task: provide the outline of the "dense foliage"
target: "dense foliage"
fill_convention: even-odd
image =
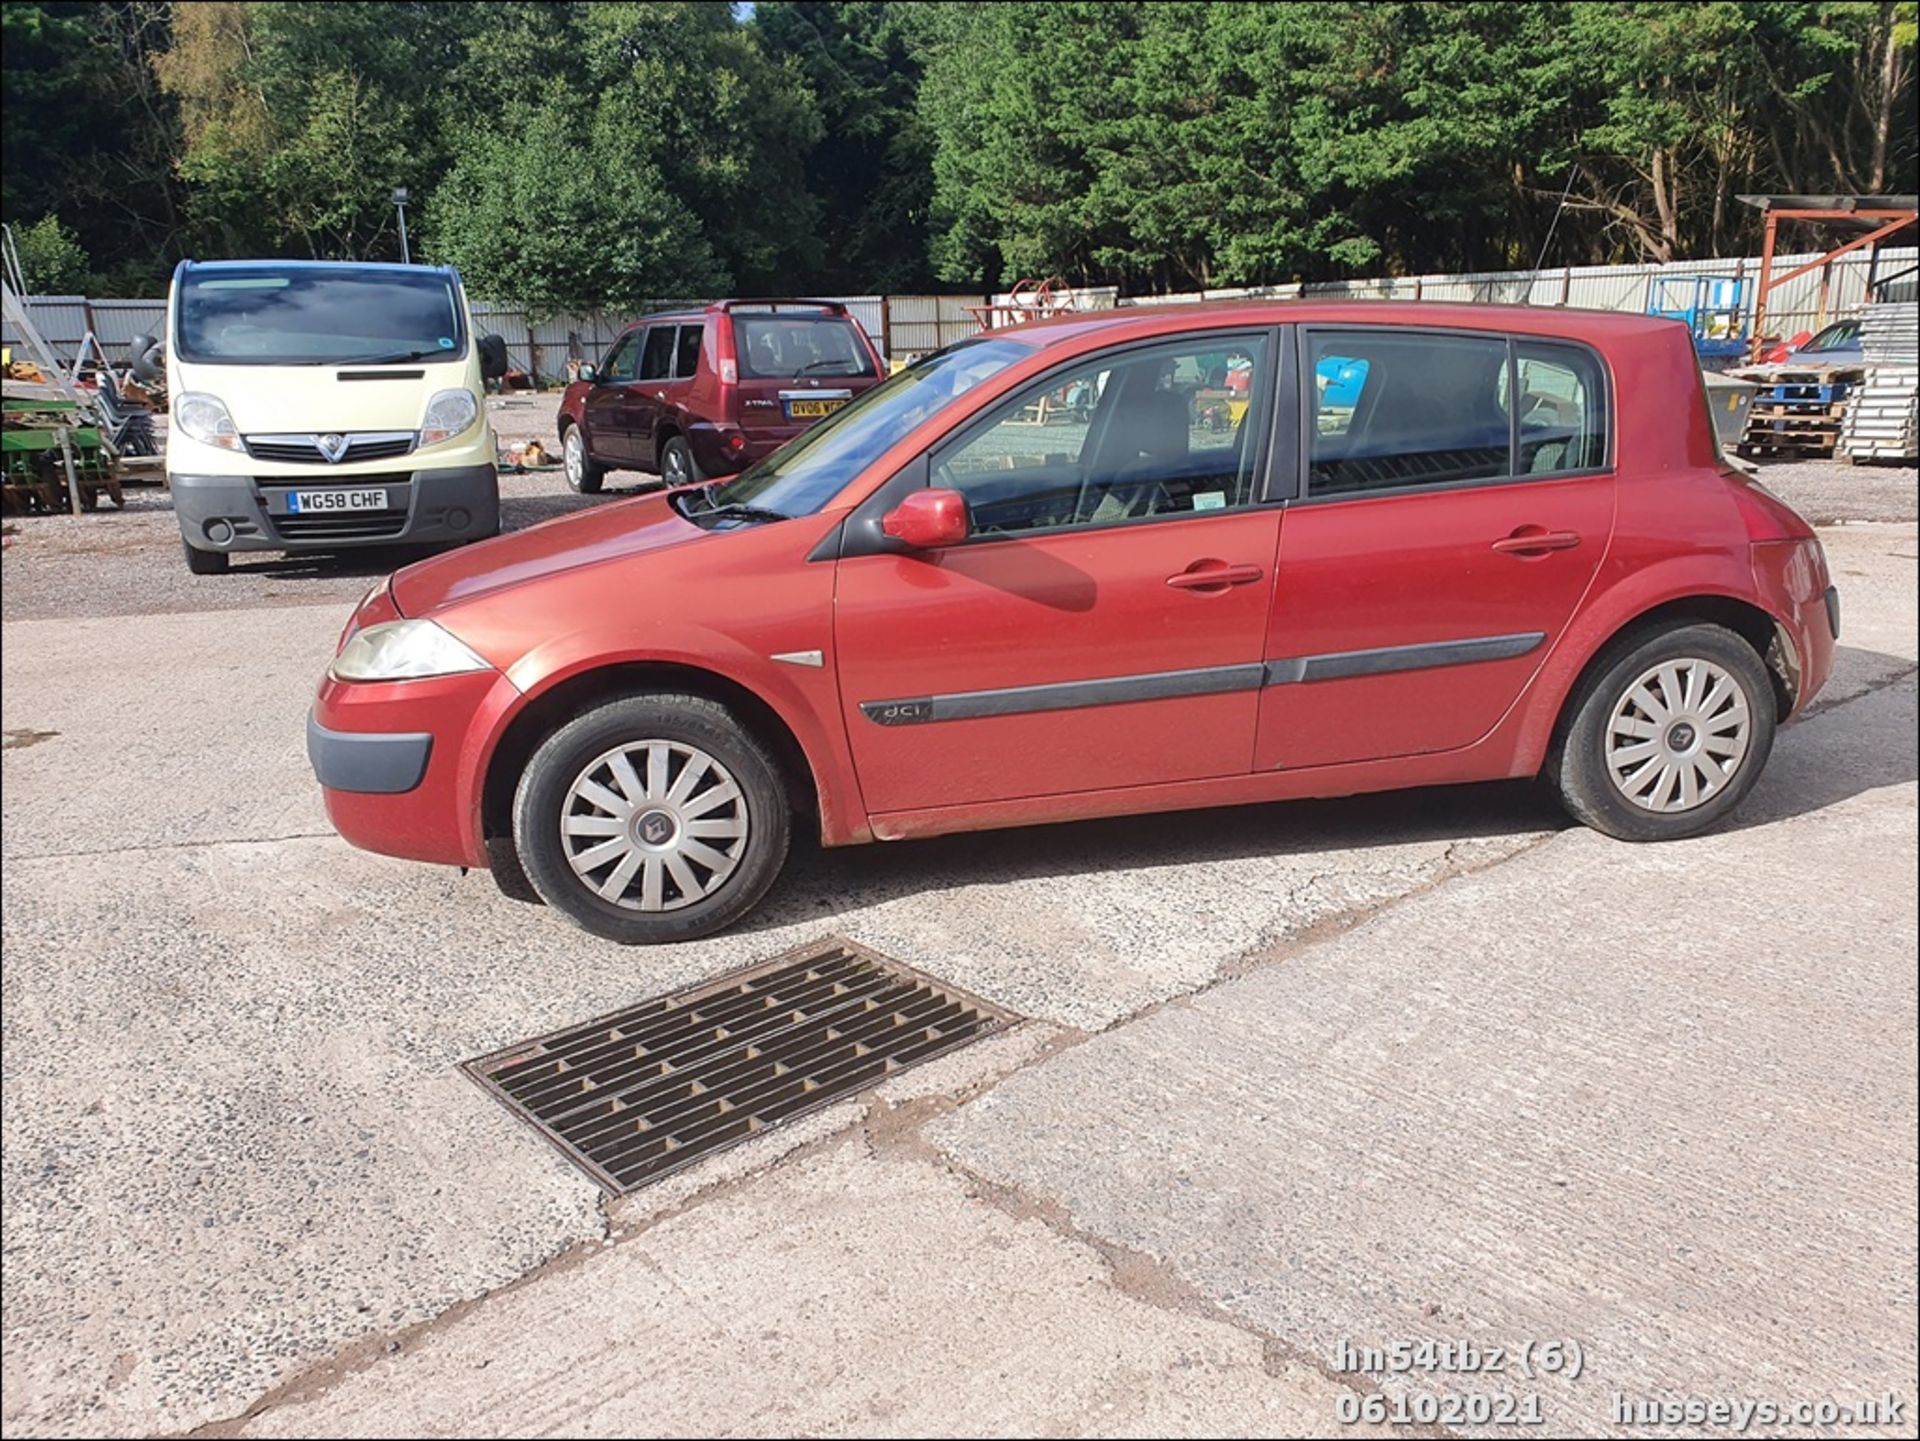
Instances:
[[[998,284],[1053,273],[1145,291],[1372,273],[1528,266],[1546,249],[1549,264],[1705,256],[1747,250],[1757,234],[1740,192],[1908,192],[1915,190],[1915,3],[1094,3],[897,4],[878,0],[770,0],[752,7],[678,0],[486,0],[475,4],[240,1],[5,4],[4,20],[4,210],[35,286],[155,291],[180,254],[396,257],[392,187],[407,186],[415,254],[460,264],[474,292],[551,308],[718,292],[867,291]]]

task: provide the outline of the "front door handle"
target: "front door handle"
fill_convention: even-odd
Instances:
[[[1535,525],[1526,525],[1518,528],[1509,535],[1490,543],[1495,552],[1525,556],[1575,548],[1582,542],[1579,533],[1568,531],[1550,531]]]
[[[1192,590],[1216,590],[1260,580],[1263,574],[1262,568],[1251,565],[1228,565],[1220,562],[1202,561],[1182,572],[1167,578],[1166,584],[1171,587]]]

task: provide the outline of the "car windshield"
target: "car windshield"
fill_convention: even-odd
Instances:
[[[707,492],[714,506],[743,505],[793,515],[810,514],[820,509],[867,466],[919,424],[979,384],[1034,353],[1029,345],[1005,339],[981,339],[964,342],[921,359],[869,390],[767,458]]]
[[[399,360],[452,361],[463,358],[466,339],[460,303],[451,277],[446,272],[341,266],[311,269],[267,265],[188,272],[182,283],[175,326],[177,354],[188,361],[228,364],[287,365]]]
[[[1802,347],[1803,352],[1819,352],[1852,348],[1857,345],[1861,327],[1859,321],[1842,321],[1826,327]]]

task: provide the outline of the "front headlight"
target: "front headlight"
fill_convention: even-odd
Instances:
[[[242,453],[245,447],[224,403],[217,397],[204,393],[186,393],[175,398],[170,405],[170,422],[192,439],[208,445]]]
[[[464,389],[450,389],[438,392],[430,400],[423,418],[418,443],[422,448],[456,437],[471,427],[478,417],[478,406],[471,391]]]
[[[400,620],[372,625],[351,635],[332,667],[334,677],[348,681],[383,681],[440,676],[490,669],[489,663],[431,620]]]

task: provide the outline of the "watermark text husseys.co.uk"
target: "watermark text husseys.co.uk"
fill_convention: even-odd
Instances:
[[[1891,1392],[1850,1402],[1831,1400],[1778,1401],[1743,1398],[1661,1395],[1646,1396],[1615,1392],[1611,1395],[1610,1414],[1613,1424],[1640,1427],[1675,1426],[1712,1426],[1745,1432],[1753,1428],[1768,1430],[1785,1427],[1894,1426],[1907,1424],[1908,1412],[1905,1400]]]

